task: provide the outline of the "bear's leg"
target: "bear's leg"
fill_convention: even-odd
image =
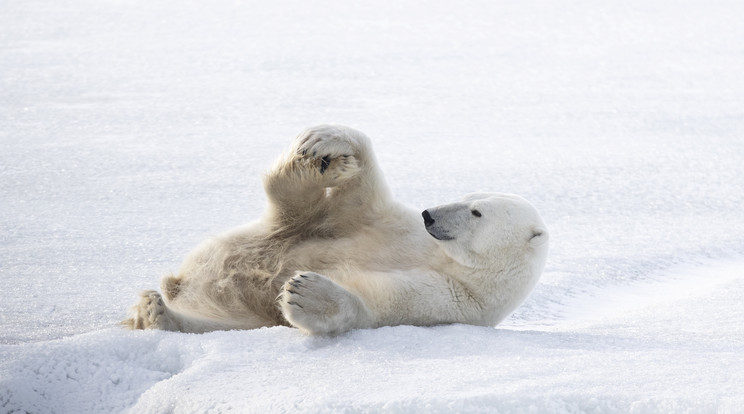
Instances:
[[[370,312],[360,298],[324,276],[313,272],[298,272],[286,282],[279,297],[279,301],[284,317],[294,326],[312,335],[330,335],[342,333],[352,329],[373,327],[373,319]]]
[[[184,314],[168,307],[165,303],[160,293],[151,290],[141,292],[139,303],[132,307],[130,311],[130,318],[121,323],[131,329],[155,329],[171,331],[178,331],[192,333],[201,333],[218,330],[227,330],[239,327],[222,321],[190,316]]]
[[[311,159],[331,160],[325,175],[332,176],[343,168],[333,169],[333,161],[353,156],[355,167],[354,175],[345,174],[341,180],[333,180],[331,184],[326,185],[325,212],[337,229],[350,229],[367,220],[376,220],[381,214],[385,214],[393,201],[383,175],[379,168],[369,138],[359,131],[343,126],[322,125],[306,129],[298,138],[296,144],[296,152]]]
[[[273,169],[264,177],[264,186],[270,203],[274,208],[269,209],[282,224],[309,223],[315,219],[332,216],[336,219],[339,211],[350,220],[358,221],[359,213],[388,205],[390,198],[390,193],[376,162],[369,139],[363,133],[347,127],[339,126],[320,125],[306,129],[297,138],[289,151],[278,160]],[[346,214],[350,208],[356,210],[357,214]]]
[[[140,293],[140,300],[136,305],[131,308],[130,315],[131,317],[123,322],[132,329],[159,329],[163,330],[176,331],[180,330],[175,321],[171,316],[171,313],[165,304],[162,297],[158,292],[151,290],[147,290]]]
[[[359,171],[358,161],[351,155],[342,155],[331,158],[329,155],[313,158],[297,154],[296,150],[292,150],[277,161],[272,169],[264,178],[264,188],[269,201],[274,207],[271,211],[280,212],[281,219],[294,221],[305,220],[312,216],[325,211],[329,204],[327,198],[327,188],[336,187],[354,177]]]
[[[308,158],[321,161],[321,172],[333,172],[327,175],[328,179],[325,187],[334,188],[338,187],[335,192],[337,197],[342,193],[354,193],[355,197],[362,197],[363,201],[388,197],[389,193],[384,178],[379,170],[370,139],[361,132],[349,127],[332,125],[321,125],[308,128],[298,136],[293,146],[294,152]],[[342,160],[346,158],[352,159],[354,168],[348,172],[350,162],[334,164],[333,160]],[[340,179],[331,179],[338,176]]]

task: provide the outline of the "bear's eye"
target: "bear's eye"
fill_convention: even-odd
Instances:
[[[474,209],[472,210],[471,211],[472,215],[477,217],[481,217],[482,215],[479,210]]]

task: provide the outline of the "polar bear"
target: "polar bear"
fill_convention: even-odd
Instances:
[[[456,202],[432,208],[419,213],[393,200],[377,163],[369,139],[359,131],[344,126],[320,125],[304,130],[263,179],[268,204],[260,220],[204,242],[187,257],[178,274],[165,277],[161,284],[162,295],[155,291],[144,291],[125,324],[134,329],[159,329],[198,333],[215,330],[248,329],[279,325],[294,326],[311,335],[334,335],[353,329],[405,324],[421,326],[454,323],[494,326],[515,309],[529,294],[542,272],[548,251],[548,232],[536,209],[520,196],[498,193],[471,194]]]

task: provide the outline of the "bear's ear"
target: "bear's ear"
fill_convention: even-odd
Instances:
[[[540,227],[532,228],[531,236],[529,240],[529,244],[533,247],[540,246],[548,241],[548,234],[546,229]]]

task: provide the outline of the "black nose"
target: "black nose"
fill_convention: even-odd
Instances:
[[[434,224],[435,220],[433,219],[427,209],[422,212],[422,216],[424,220],[425,226],[428,227]]]

